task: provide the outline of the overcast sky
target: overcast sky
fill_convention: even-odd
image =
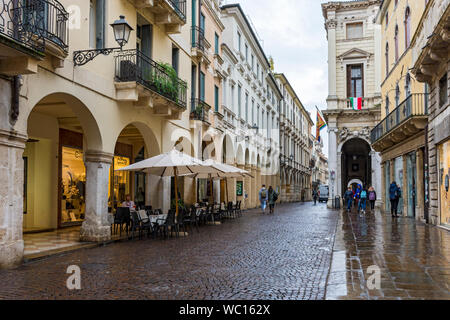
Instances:
[[[240,3],[244,11],[250,18],[262,42],[266,55],[274,58],[276,72],[285,74],[305,107],[311,112],[312,121],[316,122],[316,105],[321,109],[326,109],[326,98],[328,94],[327,57],[327,46],[326,33],[320,4],[327,1],[315,0],[242,0],[238,1],[226,0],[226,4]],[[324,153],[328,155],[328,135],[326,129],[322,129],[321,135],[324,141]],[[312,132],[315,136],[315,127]]]

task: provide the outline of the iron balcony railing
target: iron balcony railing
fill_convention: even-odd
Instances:
[[[115,57],[115,80],[118,82],[136,82],[176,103],[179,106],[186,109],[187,105],[187,83],[177,77],[176,71],[170,65],[156,62],[136,49],[120,51]]]
[[[191,30],[191,38],[192,48],[196,48],[202,51],[205,51],[206,40],[204,30],[197,26],[198,27],[192,27]]]
[[[190,119],[192,120],[196,120],[206,122],[208,122],[209,118],[208,116],[209,112],[210,109],[211,111],[211,106],[204,101],[200,99],[191,99],[191,110]]]
[[[371,132],[371,142],[374,143],[388,133],[393,130],[400,125],[405,121],[415,116],[425,116],[427,113],[427,102],[428,94],[421,93],[417,94],[413,94],[409,95],[407,99],[402,102],[374,128]]]
[[[186,21],[186,0],[167,0],[167,1],[172,7],[179,17],[184,21]]]
[[[350,98],[348,98],[347,101],[347,108],[349,109],[353,109],[353,108]],[[366,102],[364,98],[362,100],[362,107],[364,110],[366,103]]]
[[[0,0],[0,35],[23,47],[37,52],[44,55],[46,42],[49,41],[60,47],[64,52],[68,53],[68,20],[69,16],[64,7],[57,0]]]

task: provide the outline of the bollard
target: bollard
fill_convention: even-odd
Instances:
[[[340,209],[340,203],[341,199],[340,196],[336,196],[335,199],[335,209]]]

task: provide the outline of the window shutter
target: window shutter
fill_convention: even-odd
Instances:
[[[347,65],[347,97],[351,97],[352,93],[352,87],[351,89],[352,84],[351,79],[351,66],[349,65]]]

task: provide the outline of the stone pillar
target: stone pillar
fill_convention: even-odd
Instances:
[[[245,209],[249,209],[251,206],[251,194],[252,190],[251,185],[251,178],[247,176],[244,179],[244,196],[245,196],[246,193],[248,197],[247,199],[244,198],[243,204]],[[250,164],[247,164],[243,169],[250,172],[251,168]]]
[[[163,212],[164,213],[168,213],[171,207],[171,177],[162,177],[161,180],[161,187],[162,191],[163,192],[158,195],[160,199],[161,204],[161,208]]]
[[[255,188],[256,194],[256,207],[260,206],[259,205],[259,190],[260,190],[262,186],[261,179],[261,168],[256,168],[256,190]]]
[[[99,242],[107,241],[111,239],[111,232],[110,228],[111,224],[110,215],[108,212],[108,184],[110,176],[110,167],[113,159],[113,155],[99,151],[85,151],[86,182],[86,211],[85,220],[82,225],[80,232],[80,241]]]
[[[337,22],[333,18],[335,17],[331,16],[327,22],[327,27],[328,49],[328,81],[329,95],[327,101],[328,109],[337,109],[337,97],[336,74],[336,26]]]
[[[153,210],[162,208],[162,196],[161,198],[162,190],[162,184],[161,177],[153,175],[147,174],[146,176],[147,180],[146,197],[146,205],[152,206]]]
[[[330,188],[329,197],[327,205],[328,209],[333,207],[334,196],[335,197],[337,189],[337,174],[338,170],[337,165],[337,139],[336,135],[337,133],[337,129],[335,128],[330,128],[329,131],[329,161],[330,183]],[[331,179],[331,172],[334,171],[335,173],[335,178],[333,182]]]
[[[382,189],[381,177],[383,176],[383,172],[381,169],[381,159],[380,154],[374,151],[371,151],[370,154],[371,158],[372,176],[372,185],[377,193],[377,196],[376,207],[382,208],[381,207],[383,202],[381,197],[378,194]]]
[[[0,233],[0,269],[5,268],[14,268],[22,263],[24,250],[23,233],[23,194],[24,172],[24,166],[22,157],[27,137],[16,132],[11,132],[0,130]]]
[[[220,180],[213,180],[213,186],[214,196],[215,202],[220,203],[221,201],[221,195],[220,184]]]
[[[415,212],[416,212],[416,219],[420,220],[424,220],[425,207],[424,190],[425,186],[424,185],[424,154],[423,149],[418,149],[416,153],[416,166],[417,170],[416,187],[416,192],[417,204]]]
[[[402,157],[403,165],[403,177],[402,182],[399,182],[402,184],[401,189],[402,194],[401,194],[403,202],[403,216],[408,216],[408,201],[407,174],[407,169],[408,171],[407,164],[407,155],[403,155]]]
[[[256,168],[255,166],[251,166],[251,175],[254,177],[250,179],[251,183],[251,206],[252,208],[256,208],[257,204],[257,197],[256,178]]]
[[[390,181],[389,185],[390,184],[395,180],[395,159],[388,160],[390,161]],[[399,184],[402,182],[396,181],[398,185]]]
[[[343,196],[342,185],[343,184],[342,179],[342,152],[338,152],[337,155],[337,168],[336,172],[337,188],[337,195],[341,196],[341,197]],[[348,181],[344,181],[344,183],[348,183]]]
[[[377,202],[379,198],[380,200],[381,198],[380,208],[381,212],[384,212],[386,207],[386,192],[385,188],[386,184],[385,170],[385,163],[384,161],[381,165],[381,185],[380,189],[376,190],[378,189],[375,190],[377,194]]]

